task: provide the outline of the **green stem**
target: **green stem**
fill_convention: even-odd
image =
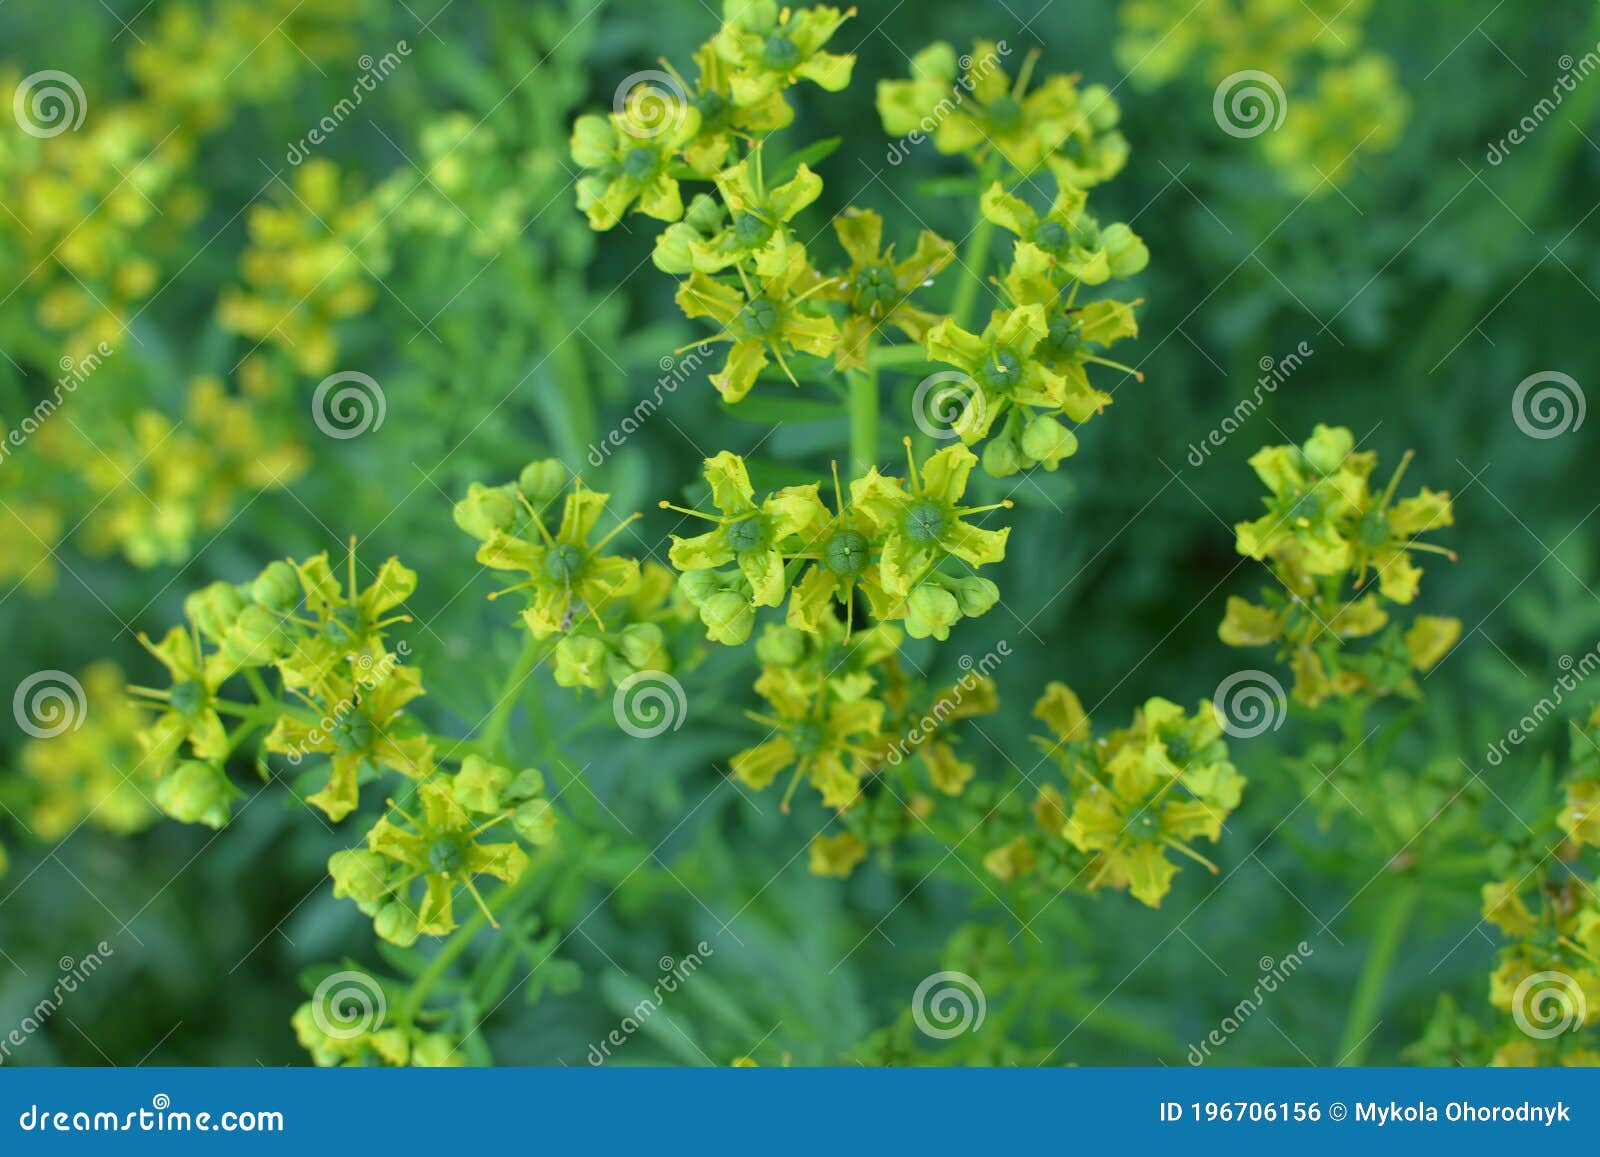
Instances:
[[[1338,1048],[1337,1065],[1361,1066],[1367,1054],[1380,1009],[1383,987],[1402,941],[1410,915],[1420,895],[1420,888],[1411,880],[1398,881],[1380,914],[1377,929],[1351,1001],[1345,1027]]]
[[[850,478],[860,478],[877,462],[880,408],[877,369],[870,368],[865,371],[850,371],[849,378],[850,452],[849,457]]]
[[[868,364],[876,369],[899,366],[925,364],[928,360],[924,345],[903,343],[895,345],[873,345],[868,354]]]
[[[397,1011],[402,1024],[411,1024],[429,993],[488,922],[488,916],[479,908],[452,933],[440,950],[416,978]],[[535,882],[543,878],[542,868],[551,861],[555,848],[552,844],[544,850],[545,854],[528,865],[516,881],[498,890],[487,902],[492,913],[500,913],[519,895],[529,890]]]
[[[966,242],[960,263],[967,276],[959,283],[950,309],[957,326],[971,330],[971,316],[977,301],[977,295],[985,284],[985,273],[995,228],[995,224],[982,214],[980,208],[973,228]],[[997,179],[999,171],[999,156],[995,154],[985,161],[979,172],[980,194]]]
[[[530,631],[525,638],[520,652],[502,688],[495,707],[478,737],[479,743],[489,751],[499,753],[512,714],[520,698],[520,691],[528,676],[541,660],[544,649]]]

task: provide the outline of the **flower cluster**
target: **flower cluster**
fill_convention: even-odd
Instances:
[[[158,782],[135,738],[146,717],[124,694],[125,678],[116,664],[101,660],[77,675],[86,706],[76,726],[50,737],[30,740],[20,751],[19,768],[33,783],[28,826],[42,841],[61,840],[82,823],[123,836],[145,829],[158,815],[151,798]]]
[[[1305,444],[1264,447],[1249,462],[1270,492],[1265,516],[1236,526],[1238,553],[1266,563],[1279,585],[1264,591],[1260,604],[1231,596],[1218,635],[1231,646],[1275,645],[1295,675],[1294,696],[1307,705],[1356,694],[1417,693],[1413,672],[1429,671],[1453,646],[1462,629],[1457,619],[1417,614],[1405,630],[1391,620],[1389,605],[1410,606],[1417,594],[1422,571],[1412,556],[1419,552],[1455,556],[1448,549],[1416,540],[1421,534],[1453,525],[1450,495],[1424,488],[1411,498],[1395,498],[1411,456],[1407,455],[1382,491],[1374,491],[1369,482],[1378,462],[1376,452],[1356,451],[1350,430],[1319,425]],[[1373,638],[1359,654],[1346,646],[1350,640]]]
[[[918,470],[907,438],[908,473],[905,479],[880,474],[875,467],[851,484],[848,504],[836,482],[836,508],[830,513],[815,483],[783,488],[758,501],[743,459],[726,451],[705,461],[705,477],[717,515],[671,506],[683,514],[714,523],[716,528],[689,539],[673,535],[669,559],[682,573],[679,586],[698,609],[710,639],[729,645],[743,644],[753,632],[758,608],[787,605],[786,624],[803,631],[822,634],[837,624],[841,610],[848,625],[854,622],[856,590],[861,591],[872,618],[879,623],[903,621],[910,636],[944,639],[959,619],[984,614],[999,600],[998,587],[973,573],[951,575],[941,568],[952,559],[970,572],[1003,559],[1009,529],[991,530],[969,521],[974,516],[1011,506],[1009,501],[979,507],[961,504],[977,456],[959,444],[937,451]]]
[[[338,320],[366,311],[375,296],[372,280],[381,278],[387,267],[386,237],[376,199],[358,194],[330,160],[315,158],[302,165],[279,194],[279,204],[256,204],[248,215],[251,246],[239,260],[246,287],[229,290],[218,305],[222,325],[258,343],[273,343],[305,374],[325,374],[334,367],[339,348],[333,327]]]
[[[877,107],[886,132],[897,137],[919,132],[930,135],[936,150],[947,155],[963,155],[980,164],[994,154],[1023,174],[1047,166],[1062,187],[1084,189],[1111,179],[1126,165],[1128,144],[1117,128],[1121,112],[1107,88],[1097,85],[1080,89],[1072,76],[1052,75],[1028,91],[1039,53],[1031,52],[1014,82],[1000,65],[1007,50],[1003,42],[977,41],[970,54],[959,58],[950,44],[936,41],[913,56],[911,79],[878,83]]]
[[[847,877],[873,847],[886,849],[934,810],[927,792],[959,797],[978,771],[958,754],[957,722],[993,712],[999,703],[993,681],[971,670],[953,685],[941,688],[908,678],[898,659],[904,632],[885,623],[853,632],[832,616],[816,631],[769,623],[754,647],[761,669],[754,686],[766,709],[747,713],[766,733],[761,741],[731,758],[733,774],[747,786],[760,791],[785,774],[788,778],[781,806],[785,812],[802,780],[819,792],[823,806],[842,812],[844,831],[816,837],[811,847],[811,871],[820,875]]]
[[[1176,78],[1190,61],[1199,60],[1212,83],[1225,84],[1243,74],[1266,74],[1280,90],[1256,95],[1274,103],[1266,115],[1276,117],[1283,102],[1283,123],[1263,138],[1266,156],[1297,192],[1309,194],[1348,178],[1357,154],[1391,149],[1400,138],[1410,108],[1393,60],[1378,52],[1360,50],[1372,0],[1311,0],[1285,5],[1274,0],[1130,0],[1120,6],[1123,34],[1117,45],[1117,56],[1136,84],[1161,87]]]
[[[606,547],[640,516],[623,519],[596,540],[594,535],[611,496],[586,488],[555,459],[531,462],[514,482],[491,487],[475,483],[453,510],[457,526],[480,542],[475,558],[485,567],[524,574],[527,578],[490,596],[491,600],[520,591],[525,599],[522,621],[535,640],[554,639],[555,679],[563,686],[602,689],[640,671],[670,671],[672,659],[666,627],[682,619],[683,611],[673,603],[672,573],[658,563],[606,552]],[[557,500],[561,500],[559,521],[554,517]]]
[[[850,13],[822,6],[793,12],[767,0],[726,0],[723,27],[695,56],[700,78],[693,87],[673,72],[674,88],[642,85],[625,94],[618,111],[579,118],[572,134],[572,156],[585,171],[577,197],[593,229],[610,229],[629,211],[667,222],[655,241],[654,264],[681,280],[675,300],[688,318],[708,321],[730,352],[709,380],[729,404],[743,400],[771,366],[796,385],[806,375],[797,358],[826,359],[836,370],[862,376],[876,411],[876,373],[893,333],[911,340],[923,360],[957,367],[964,407],[954,429],[968,445],[995,434],[982,459],[986,472],[1001,477],[1039,464],[1052,471],[1077,449],[1073,429],[1109,404],[1110,395],[1089,385],[1090,364],[1134,372],[1103,357],[1105,348],[1137,333],[1133,300],[1087,299],[1084,289],[1136,275],[1148,261],[1144,246],[1126,225],[1101,226],[1086,212],[1086,189],[1115,175],[1127,160],[1116,104],[1102,87],[1080,89],[1073,78],[1054,74],[1029,91],[1036,53],[1013,82],[998,65],[1005,46],[980,42],[960,63],[948,44],[935,44],[916,56],[911,80],[881,82],[877,105],[889,134],[927,130],[940,151],[968,156],[984,173],[979,222],[962,270],[968,279],[948,312],[933,310],[919,296],[957,257],[955,244],[924,228],[904,257],[887,241],[881,215],[849,206],[832,220],[844,261],[820,265],[795,225],[824,189],[810,164],[831,146],[805,150],[783,161],[770,155],[767,137],[793,120],[784,90],[803,79],[833,92],[849,82],[853,60],[824,48]],[[1010,302],[977,334],[964,328],[985,282],[989,231],[998,226],[1016,234],[1011,263],[999,282]],[[1014,186],[1047,167],[1058,189],[1054,205],[1040,213],[1014,192]],[[877,457],[874,420],[869,443],[853,447],[852,461],[864,468]],[[708,181],[713,188],[686,199],[680,181]]]
[[[1006,881],[1038,873],[1050,886],[1125,889],[1146,905],[1158,907],[1177,871],[1171,852],[1216,870],[1192,845],[1195,840],[1219,841],[1226,820],[1239,803],[1245,781],[1229,760],[1218,715],[1210,703],[1201,703],[1193,715],[1163,698],[1151,698],[1136,713],[1130,727],[1096,738],[1079,698],[1066,685],[1051,683],[1033,711],[1052,733],[1036,741],[1065,774],[1067,788],[1043,787],[1031,807],[1031,828],[991,851],[984,861],[992,874]]]

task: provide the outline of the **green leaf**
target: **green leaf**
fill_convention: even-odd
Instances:
[[[776,165],[768,168],[764,175],[766,186],[771,188],[784,183],[793,177],[801,164],[812,166],[831,155],[841,144],[841,137],[830,137],[815,142],[800,149],[786,157]]]

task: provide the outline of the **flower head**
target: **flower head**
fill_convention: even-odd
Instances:
[[[639,133],[634,126],[650,121],[647,113],[636,105],[654,98],[641,87],[629,95],[630,108],[605,116],[590,113],[576,119],[570,143],[571,158],[586,172],[578,181],[578,206],[587,213],[591,228],[602,231],[612,229],[629,209],[669,223],[682,216],[683,208],[678,182],[671,174],[671,163],[680,150],[695,138],[700,126],[700,115],[691,105],[658,133]]]
[[[779,6],[776,0],[723,0],[723,25],[714,42],[716,54],[733,68],[729,83],[734,101],[743,106],[760,102],[801,80],[809,80],[827,91],[838,92],[849,84],[855,58],[822,50],[843,22],[855,14],[854,7],[844,11],[823,5],[797,11]]]
[[[803,245],[786,239],[764,254],[753,278],[738,266],[739,288],[697,272],[681,285],[675,299],[688,318],[710,317],[722,330],[709,340],[732,343],[724,368],[711,375],[711,382],[727,402],[737,402],[747,395],[772,354],[790,378],[795,377],[785,361],[785,351],[795,350],[821,357],[831,356],[841,338],[835,321],[807,301],[825,285],[810,268]]]
[[[850,208],[834,218],[834,229],[851,263],[841,278],[834,279],[821,296],[846,303],[847,311],[841,327],[842,339],[834,355],[837,367],[865,369],[867,348],[874,334],[885,326],[894,327],[920,344],[940,316],[912,305],[911,298],[955,259],[955,245],[928,230],[921,231],[914,251],[903,259],[896,261],[892,245],[883,249],[883,218],[873,211]]]

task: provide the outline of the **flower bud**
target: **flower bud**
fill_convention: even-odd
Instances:
[[[518,806],[512,817],[512,826],[520,837],[532,845],[539,846],[547,844],[554,838],[557,816],[548,801],[543,799],[534,799]]]
[[[535,768],[524,768],[517,773],[515,777],[502,793],[502,802],[512,805],[525,802],[542,794],[544,787],[544,777],[542,772]]]
[[[363,848],[345,850],[334,853],[328,861],[328,869],[334,884],[333,893],[336,898],[349,898],[360,904],[371,904],[383,899],[390,891],[389,880],[390,861],[378,853]]]
[[[1074,433],[1052,416],[1039,416],[1030,421],[1024,429],[1021,440],[1022,453],[1029,459],[1043,464],[1046,470],[1052,471],[1057,468],[1061,459],[1072,456],[1078,450],[1078,442]]]
[[[734,591],[721,591],[706,599],[700,606],[700,616],[712,641],[732,646],[742,645],[751,636],[755,621],[755,610],[746,596]]]
[[[1101,243],[1105,250],[1112,276],[1119,278],[1125,278],[1137,274],[1147,266],[1149,258],[1148,250],[1142,241],[1127,225],[1118,223],[1109,226],[1101,231]]]
[[[451,794],[456,803],[468,811],[487,813],[499,812],[503,806],[502,794],[512,781],[512,773],[509,769],[493,764],[475,754],[467,756],[462,762],[459,771],[451,781]]]
[[[795,628],[781,625],[769,625],[755,645],[756,654],[760,663],[766,666],[791,667],[801,662],[805,654],[805,633]]]
[[[519,477],[519,487],[535,510],[541,510],[558,496],[566,486],[569,476],[566,467],[557,459],[545,459],[533,462],[524,468]]]
[[[227,632],[246,604],[238,588],[226,582],[215,582],[202,589],[191,594],[185,599],[184,608],[186,614],[195,624],[202,634],[213,641],[219,641]]]
[[[697,606],[724,589],[721,577],[715,571],[707,569],[692,569],[683,572],[678,580],[678,586],[687,596]]]
[[[382,905],[374,916],[374,930],[381,939],[402,947],[408,947],[417,941],[419,934],[417,914],[398,899]]]
[[[948,583],[948,588],[955,598],[963,616],[970,617],[978,617],[990,610],[999,601],[999,587],[990,580],[975,576],[954,580]]]
[[[280,657],[286,651],[288,640],[281,621],[271,611],[260,605],[252,605],[245,608],[221,641],[222,649],[230,660],[242,666],[256,667],[263,666]]]
[[[608,651],[604,643],[593,636],[580,635],[563,637],[556,646],[554,676],[558,685],[564,687],[587,687],[597,689],[605,686]]]
[[[1008,434],[1002,434],[986,442],[982,455],[982,464],[984,471],[992,477],[998,478],[1011,476],[1019,472],[1023,465],[1022,452],[1016,440]]]
[[[472,483],[469,487],[467,497],[455,504],[452,511],[453,519],[459,528],[476,539],[486,540],[494,530],[509,532],[515,524],[519,506],[505,487],[486,487],[479,483]]]
[[[665,637],[659,626],[649,623],[627,625],[619,634],[617,648],[621,659],[629,669],[623,672],[623,677],[640,670],[666,670],[670,664],[670,658],[665,647]]]
[[[217,830],[228,820],[231,796],[238,794],[220,768],[205,762],[190,760],[179,764],[159,779],[156,789],[156,803],[166,815],[181,822],[203,824]]]
[[[302,594],[301,582],[293,569],[284,561],[274,561],[259,574],[250,586],[250,594],[254,602],[273,611],[286,612],[298,605]]]
[[[943,588],[930,583],[925,583],[912,590],[908,600],[908,612],[906,618],[907,632],[914,638],[933,637],[942,641],[948,638],[949,628],[962,617],[957,598]]]

